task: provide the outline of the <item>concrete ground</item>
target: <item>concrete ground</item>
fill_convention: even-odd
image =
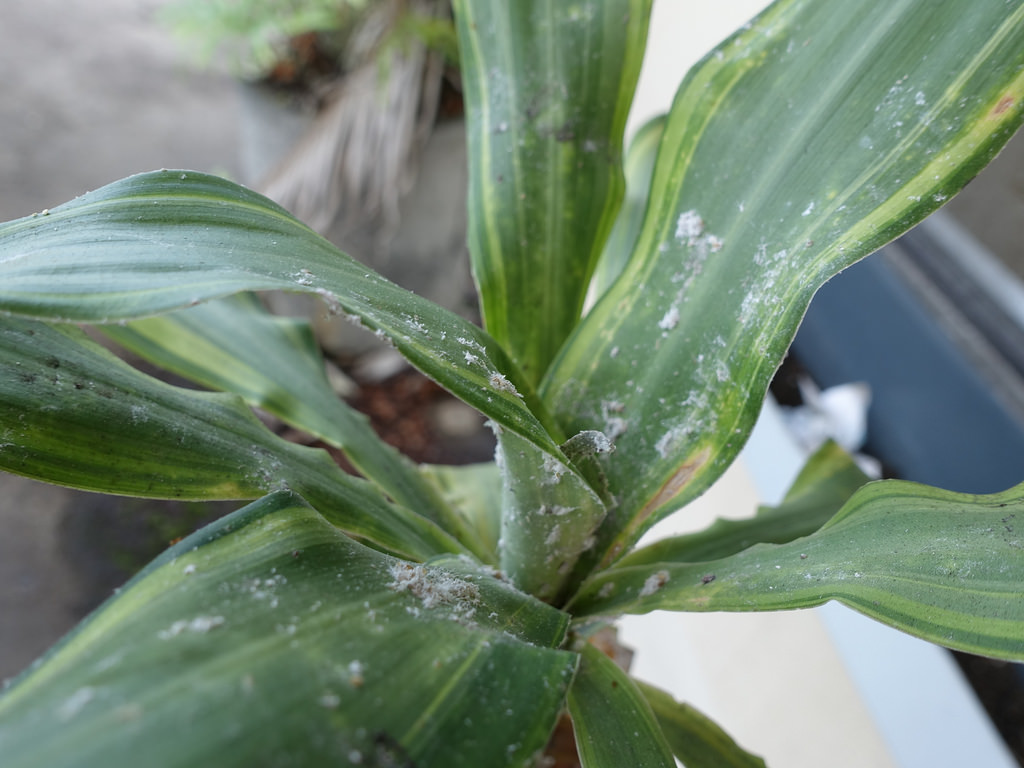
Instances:
[[[178,46],[153,18],[161,0],[108,0],[74,4],[59,0],[4,0],[0,22],[0,220],[7,220],[60,204],[84,192],[136,172],[165,167],[191,168],[239,176],[237,87],[231,78],[200,72],[184,62]],[[93,558],[104,535],[99,531],[82,531],[81,522],[101,522],[95,496],[52,487],[0,474],[0,680],[17,673],[60,636],[116,584],[126,571]],[[74,545],[95,533],[101,538],[81,547]]]
[[[80,4],[62,0],[4,0],[0,24],[0,221],[51,207],[125,175],[161,167],[180,167],[224,173],[244,181],[239,151],[239,96],[234,82],[226,76],[201,72],[184,62],[177,45],[156,22],[154,13],[164,0],[105,0]],[[131,513],[130,503],[97,511],[95,497],[0,474],[0,680],[17,673],[60,636],[117,583],[128,563],[112,567],[96,561],[111,526],[119,524],[118,509]],[[1024,277],[1024,252],[1021,248],[1019,222],[1024,220],[1024,138],[1017,138],[998,163],[954,202],[951,209],[974,227],[975,234]],[[177,508],[170,513],[186,522],[203,513]]]

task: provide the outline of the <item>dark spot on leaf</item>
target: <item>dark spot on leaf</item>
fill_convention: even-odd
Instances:
[[[701,582],[703,586],[714,581],[717,577],[713,574],[707,574],[701,577]]]
[[[1000,115],[1006,112],[1014,105],[1015,101],[1012,96],[1006,96],[999,101],[992,111],[992,114],[996,115]]]

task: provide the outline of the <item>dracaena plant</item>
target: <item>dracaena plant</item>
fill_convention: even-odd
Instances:
[[[683,80],[669,113],[640,132],[623,158],[623,130],[645,44],[650,0],[455,2],[470,160],[469,244],[486,331],[379,277],[254,192],[209,175],[164,171],[131,177],[0,229],[0,466],[9,471],[89,490],[151,497],[254,500],[167,550],[0,697],[0,749],[5,765],[283,765],[522,766],[537,762],[558,719],[568,712],[583,766],[748,765],[760,764],[695,711],[629,676],[587,639],[624,612],[791,610],[837,600],[890,625],[945,646],[1006,659],[1024,660],[1023,488],[973,497],[894,480],[867,484],[833,448],[814,457],[782,505],[751,518],[638,548],[643,532],[702,493],[736,457],[812,294],[825,280],[912,226],[961,188],[1005,143],[1024,116],[1024,3],[999,0],[780,0],[705,57]],[[416,466],[388,447],[330,390],[308,326],[268,315],[256,294],[279,289],[312,293],[390,341],[412,364],[490,419],[497,441],[495,462],[471,467]],[[213,392],[178,389],[127,366],[80,328],[83,324]],[[360,474],[345,474],[324,452],[286,442],[263,427],[249,408],[255,405],[342,450]]]

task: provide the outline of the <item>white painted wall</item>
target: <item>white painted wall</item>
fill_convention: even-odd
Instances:
[[[647,120],[668,110],[677,86],[689,68],[734,31],[769,4],[766,0],[654,0],[647,50],[626,132],[628,137]]]

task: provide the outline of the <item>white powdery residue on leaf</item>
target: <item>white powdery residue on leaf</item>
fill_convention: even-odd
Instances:
[[[324,288],[316,288],[314,291],[325,303],[329,314],[335,316],[344,314],[338,298],[336,294]]]
[[[389,568],[393,580],[387,586],[395,592],[408,592],[420,599],[423,608],[430,609],[441,607],[449,608],[456,618],[470,619],[480,599],[480,589],[475,585],[441,569],[401,562],[397,562]]]
[[[318,702],[320,706],[330,709],[337,709],[341,702],[339,695],[328,693],[319,697]]]
[[[665,570],[660,570],[653,574],[646,579],[643,587],[639,593],[640,598],[652,595],[664,587],[669,580],[670,576],[669,572]]]
[[[710,407],[710,402],[707,392],[699,390],[694,390],[689,392],[686,398],[679,404],[686,414],[686,420],[673,425],[666,430],[654,445],[655,449],[661,458],[666,459],[677,455],[683,442],[691,435],[704,433],[714,428],[716,421],[715,413]]]
[[[731,379],[731,373],[728,366],[725,362],[720,360],[715,365],[715,376],[718,382],[723,384],[729,382]]]
[[[755,252],[753,259],[754,265],[762,266],[767,263],[768,259],[767,248],[767,244],[762,240],[759,244]]]
[[[620,436],[625,433],[628,427],[628,422],[620,414],[624,411],[625,406],[621,401],[615,400],[602,401],[601,405],[602,419],[604,423],[604,427],[603,432],[612,443]]]
[[[680,315],[678,308],[673,304],[658,323],[658,327],[665,331],[673,330],[679,323]]]
[[[691,209],[680,214],[677,220],[675,235],[676,239],[689,245],[694,245],[704,232],[704,222],[701,216],[696,211]]]
[[[655,444],[655,448],[661,458],[668,458],[673,452],[673,447],[686,432],[681,427],[675,427],[664,433]]]
[[[541,482],[545,485],[554,485],[558,484],[567,472],[569,468],[565,464],[552,455],[545,454],[542,461],[542,467],[544,474]]]
[[[605,423],[605,432],[611,441],[613,441],[625,433],[629,426],[628,421],[622,418],[613,416],[608,418]]]
[[[168,629],[158,632],[158,637],[165,640],[176,637],[184,633],[203,634],[211,630],[224,625],[225,621],[224,616],[198,616],[190,620],[180,620],[173,622]]]
[[[610,453],[615,449],[611,440],[605,433],[595,430],[584,430],[571,437],[562,447],[563,452],[573,461],[583,458],[588,458],[599,454]]]
[[[62,721],[66,722],[72,719],[80,713],[83,708],[95,698],[95,689],[90,686],[85,686],[77,690],[62,702],[57,709],[57,717]]]
[[[522,396],[515,387],[503,374],[497,373],[493,373],[489,378],[489,382],[492,388],[500,392],[506,392],[522,399]]]
[[[550,530],[545,540],[545,546],[552,547],[559,543],[562,531],[560,524],[555,524]]]
[[[811,201],[804,210],[801,215],[802,217],[806,217],[810,215],[814,211],[815,207],[815,202]]]
[[[423,335],[429,335],[429,328],[417,318],[413,316],[406,315],[405,318],[412,329],[416,332]]]
[[[390,333],[381,328],[379,328],[373,331],[374,336],[385,343],[392,348],[396,347],[395,341]]]
[[[614,447],[609,437],[602,432],[594,430],[588,430],[587,432],[592,434],[592,444],[595,453],[609,453],[613,451]]]
[[[759,316],[758,311],[762,304],[762,297],[754,287],[744,297],[741,303],[738,321],[742,327],[749,327],[752,321]]]
[[[461,345],[472,348],[481,353],[485,353],[486,351],[484,346],[476,340],[457,335],[456,340]]]

